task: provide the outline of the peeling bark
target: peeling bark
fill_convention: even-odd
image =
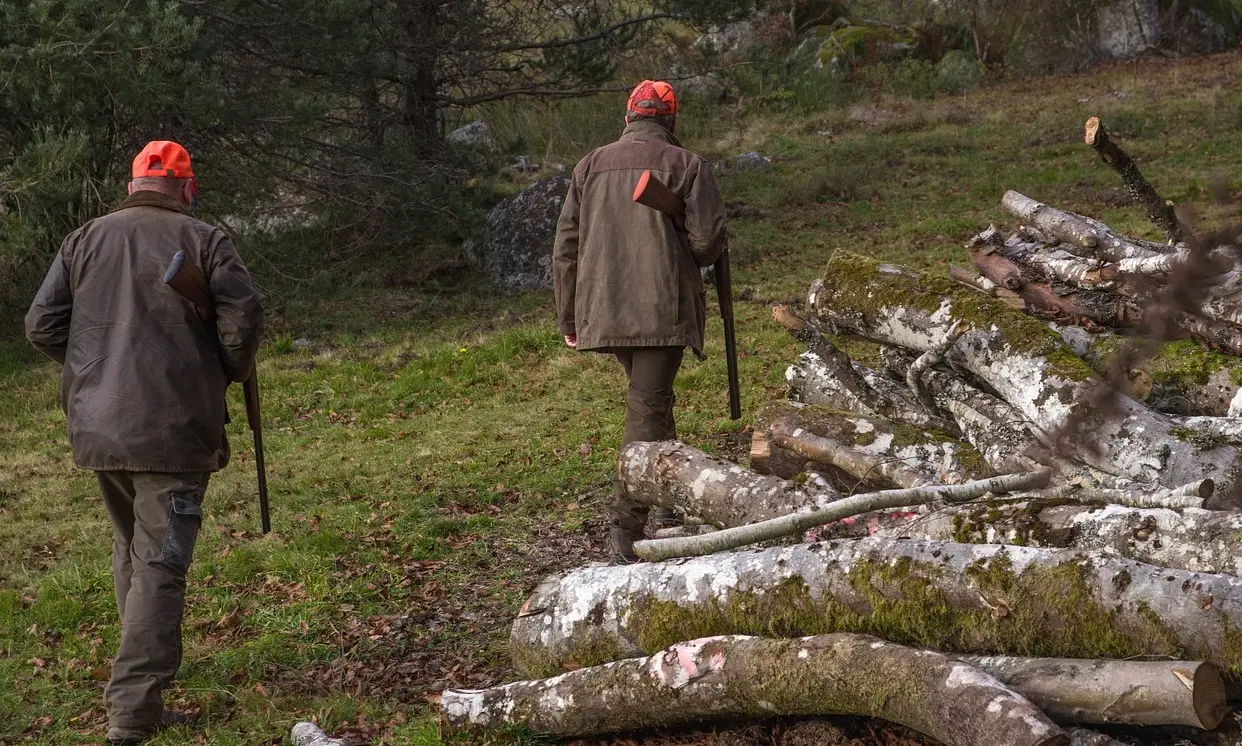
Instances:
[[[1173,657],[1212,662],[1230,680],[1242,674],[1242,580],[1236,577],[1162,568],[1098,552],[873,538],[782,547],[666,562],[607,567],[590,566],[546,579],[527,600],[512,628],[510,646],[516,667],[525,675],[539,675],[654,652],[683,639],[718,634],[765,634],[785,637],[845,631],[873,634],[894,642],[962,653],[1081,658]]]
[[[994,299],[962,290],[948,280],[919,274],[854,255],[838,252],[830,261],[824,280],[813,283],[808,302],[822,320],[862,337],[923,352],[942,344],[955,323],[971,327],[956,344],[957,364],[981,380],[1024,415],[1043,442],[1053,445],[1075,422],[1081,430],[1060,440],[1073,446],[1075,458],[1104,471],[1138,481],[1173,487],[1207,477],[1215,480],[1225,489],[1234,482],[1242,453],[1232,444],[1206,448],[1190,443],[1184,426],[1120,393],[1104,396],[1107,387],[1054,333],[1035,320],[1014,312]]]
[[[1000,656],[962,657],[964,661],[990,674],[1033,702],[1057,723],[1106,723],[1140,725],[1182,725],[1211,730],[1220,723],[1227,711],[1225,687],[1218,670],[1209,663],[1174,661],[1125,661],[1066,659],[1035,659]]]
[[[811,489],[773,476],[765,476],[676,441],[663,442],[638,442],[627,445],[619,458],[618,483],[628,496],[649,505],[676,508],[719,527],[729,527],[754,523],[820,504],[826,504],[842,498],[840,494],[824,488]]]
[[[1031,703],[971,665],[934,652],[911,649],[863,635],[835,634],[786,640],[741,636],[719,636],[678,643],[652,656],[607,663],[538,681],[524,681],[484,690],[447,690],[441,697],[441,722],[444,733],[483,732],[518,726],[535,734],[554,736],[588,736],[619,731],[681,725],[706,720],[798,715],[849,714],[877,717],[912,728],[950,746],[1065,746],[1069,737]]]

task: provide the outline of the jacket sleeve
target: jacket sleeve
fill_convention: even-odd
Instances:
[[[575,306],[579,240],[579,210],[581,191],[579,180],[579,169],[575,169],[557,224],[557,230],[553,251],[553,275],[555,299],[559,329],[562,335],[576,334]]]
[[[230,380],[240,382],[247,378],[253,368],[264,316],[262,297],[231,241],[220,232],[216,232],[207,258],[208,280],[215,305],[217,331],[225,370]]]
[[[70,330],[73,300],[69,273],[64,254],[69,238],[58,252],[25,318],[25,328],[27,339],[39,350],[63,365],[65,361]]]
[[[710,165],[701,159],[696,159],[696,168],[691,175],[688,192],[685,198],[686,211],[685,226],[691,250],[699,266],[711,266],[727,248],[727,235],[725,225],[725,206]]]

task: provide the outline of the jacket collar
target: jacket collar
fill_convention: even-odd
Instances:
[[[170,210],[189,215],[189,210],[181,201],[160,192],[145,190],[140,190],[132,193],[121,203],[110,212],[115,212],[134,207],[151,206]]]
[[[683,147],[681,141],[670,131],[655,121],[639,119],[627,125],[621,136],[621,140],[658,140],[679,147]]]

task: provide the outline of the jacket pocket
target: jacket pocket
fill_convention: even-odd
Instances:
[[[178,569],[183,575],[188,569],[201,524],[202,514],[201,506],[175,494],[172,498],[161,556],[161,562]]]

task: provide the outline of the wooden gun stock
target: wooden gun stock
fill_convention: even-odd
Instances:
[[[188,259],[184,251],[179,250],[174,255],[163,277],[164,282],[194,305],[201,318],[208,321],[215,316],[214,300],[211,295],[209,285],[195,262]],[[270,532],[270,514],[262,437],[262,426],[256,370],[252,369],[249,376],[242,384],[248,425],[254,440],[260,507],[261,527],[264,534]]]
[[[730,264],[727,249],[714,264],[714,277],[724,330],[729,393],[730,419],[741,419],[740,385],[737,361]],[[675,218],[685,218],[685,202],[647,169],[641,175],[632,196],[633,201]]]

